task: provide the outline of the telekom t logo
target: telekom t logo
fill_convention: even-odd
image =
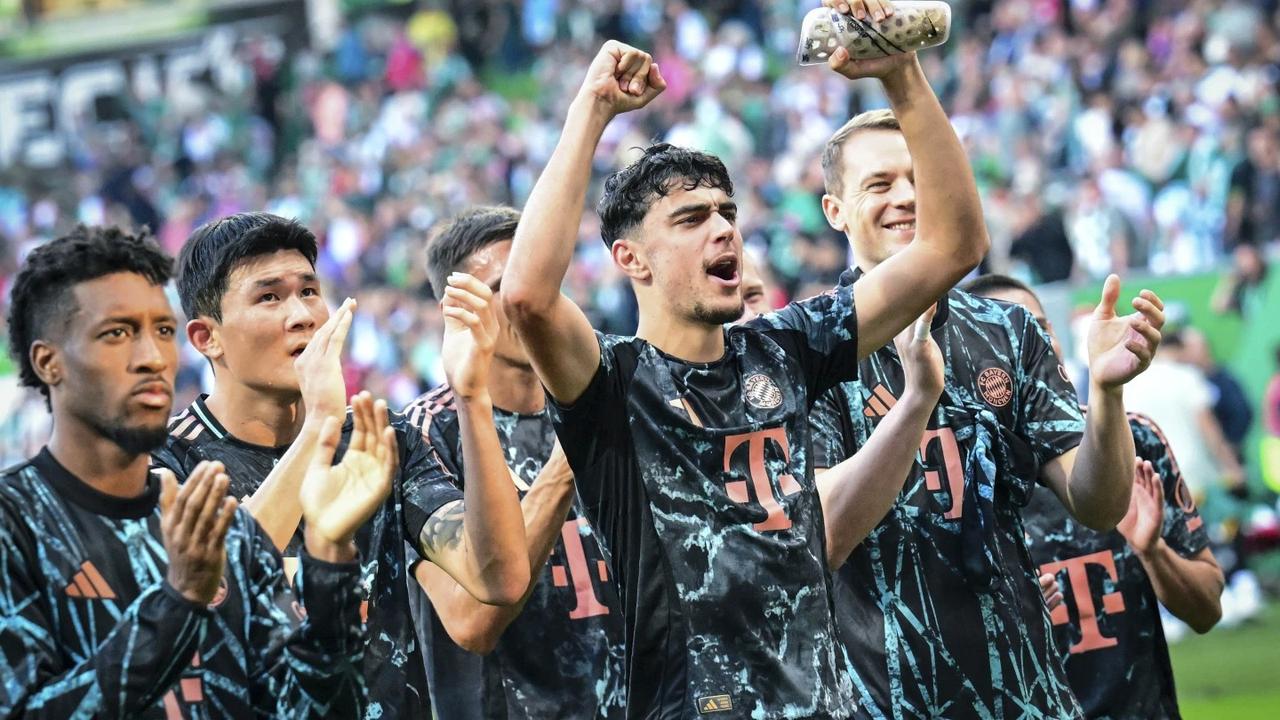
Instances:
[[[588,564],[579,526],[587,526],[584,518],[565,522],[562,528],[562,539],[566,557],[566,565],[551,565],[553,585],[557,587],[573,587],[576,597],[576,606],[569,614],[570,619],[580,619],[609,614],[610,610],[598,597]],[[608,570],[606,562],[601,559],[596,559],[596,572],[601,583],[608,582]]]
[[[1117,639],[1103,635],[1098,624],[1098,610],[1094,602],[1088,575],[1088,565],[1103,566],[1113,583],[1118,580],[1117,570],[1112,552],[1104,550],[1080,557],[1040,565],[1040,573],[1056,574],[1064,568],[1067,572],[1070,592],[1077,610],[1081,640],[1070,647],[1070,653],[1077,654],[1118,645]],[[1125,611],[1125,604],[1121,592],[1113,591],[1102,595],[1102,611],[1112,616]],[[1064,602],[1051,612],[1050,618],[1054,625],[1069,624],[1068,605]]]
[[[765,448],[767,442],[772,441],[781,449],[785,462],[790,462],[789,444],[783,427],[725,437],[724,472],[732,472],[735,453],[745,444],[747,448],[747,468],[757,502],[767,513],[766,519],[752,526],[757,531],[787,530],[792,524],[774,491],[765,466]],[[733,502],[744,505],[750,502],[750,494],[746,481],[734,480],[726,483],[726,493]],[[778,475],[778,485],[783,496],[789,496],[801,491],[801,486],[790,473]]]

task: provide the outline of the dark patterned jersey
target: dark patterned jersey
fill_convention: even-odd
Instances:
[[[842,288],[725,330],[725,354],[713,363],[690,363],[668,356],[642,339],[600,335],[601,361],[592,382],[572,407],[552,405],[557,431],[575,475],[584,512],[605,541],[623,596],[626,644],[628,718],[847,718],[853,711],[847,663],[835,629],[821,506],[813,479],[807,416],[814,397],[857,374],[856,323],[851,288]]]
[[[563,524],[560,537],[520,615],[506,628],[493,652],[483,657],[466,652],[452,641],[428,602],[422,602],[416,620],[426,659],[433,706],[438,720],[485,720],[622,718],[625,707],[622,674],[622,607],[606,559],[592,527],[572,508]],[[549,412],[523,415],[494,408],[494,421],[507,464],[521,498],[530,490],[554,446],[555,436]],[[403,413],[421,429],[442,462],[437,466],[449,481],[463,487],[464,469],[461,435],[452,390],[443,385],[411,404]]]
[[[1024,513],[1028,544],[1041,573],[1056,574],[1065,600],[1051,615],[1071,684],[1089,718],[1116,720],[1179,719],[1173,673],[1160,619],[1156,594],[1142,563],[1118,531],[1099,533],[1077,523],[1050,490],[1037,489]],[[1137,455],[1152,463],[1163,482],[1165,502],[1162,536],[1170,547],[1184,557],[1193,557],[1208,546],[1207,533],[1173,454],[1158,427],[1142,415],[1129,414]]]
[[[450,483],[435,481],[437,459],[426,445],[420,433],[394,412],[389,418],[397,434],[400,467],[386,502],[357,533],[356,542],[363,560],[362,590],[364,594],[368,641],[364,658],[369,693],[368,720],[424,717],[429,711],[427,684],[409,602],[409,581],[406,547],[416,544],[417,531],[438,508],[463,497]],[[251,495],[262,483],[284,449],[250,445],[235,439],[218,422],[200,399],[171,422],[169,443],[151,456],[153,464],[172,469],[181,481],[202,461],[208,459],[223,461],[239,496]],[[338,451],[338,459],[344,451],[353,425],[349,412]],[[244,472],[243,478],[229,474],[234,471]],[[297,534],[285,553],[299,541]]]
[[[1051,629],[1024,538],[1021,515],[1042,464],[1077,446],[1084,424],[1074,395],[1043,332],[1024,308],[951,291],[935,317],[933,333],[945,359],[945,388],[921,441],[919,455],[894,506],[835,574],[837,616],[855,668],[858,694],[868,717],[923,718],[1071,718],[1080,713],[1053,645]],[[832,467],[858,450],[904,390],[903,370],[892,343],[862,361],[859,381],[843,384],[816,404],[813,415],[816,467]]]
[[[295,578],[296,595],[287,588],[278,552],[247,511],[239,510],[227,533],[224,578],[210,606],[191,603],[165,582],[168,560],[160,531],[159,480],[152,474],[143,494],[131,499],[107,495],[78,480],[46,451],[0,477],[0,716],[32,718],[153,718],[162,720],[261,717],[316,718],[359,717],[366,693],[361,670],[364,641],[359,615],[359,564],[331,564],[305,557]]]

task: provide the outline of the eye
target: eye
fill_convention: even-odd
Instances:
[[[726,221],[730,222],[731,224],[736,222],[737,215],[737,211],[735,210],[726,209],[721,212],[722,217],[724,217]]]
[[[891,185],[886,181],[877,181],[867,185],[866,189],[870,191],[883,191],[888,189]]]
[[[107,330],[100,334],[98,338],[105,338],[114,340],[126,338],[129,334],[129,330],[124,327],[116,327]]]
[[[306,287],[301,292],[302,297],[314,297],[319,296],[319,290],[316,288]]]
[[[275,302],[280,298],[274,293],[265,293],[259,297],[258,301],[259,303],[266,302]]]
[[[170,338],[176,336],[176,327],[164,325],[159,327],[157,331],[163,337]]]

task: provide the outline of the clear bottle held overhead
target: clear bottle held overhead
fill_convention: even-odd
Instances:
[[[878,22],[870,17],[863,21],[828,7],[817,8],[809,12],[803,20],[800,43],[797,53],[797,62],[802,65],[824,64],[837,48],[845,46],[854,60],[868,59],[915,51],[943,44],[949,38],[951,23],[951,8],[947,3],[936,0],[905,0],[893,3],[894,14]]]

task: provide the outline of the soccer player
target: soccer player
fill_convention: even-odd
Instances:
[[[446,326],[444,353],[468,357],[450,362],[469,371],[455,373],[453,382],[431,390],[405,409],[404,414],[423,431],[440,462],[435,469],[459,486],[477,464],[487,462],[511,468],[511,478],[521,495],[531,581],[522,603],[501,608],[482,604],[432,563],[419,563],[415,571],[431,600],[416,620],[426,659],[434,709],[438,720],[528,718],[590,719],[620,717],[625,709],[622,678],[622,618],[617,590],[595,532],[576,509],[573,476],[557,445],[543,390],[522,347],[500,310],[500,285],[520,213],[505,207],[472,208],[452,220],[428,244],[427,267],[432,286],[442,303]],[[466,415],[487,414],[492,422],[483,437],[466,438]],[[466,323],[474,342],[459,332]]]
[[[1050,345],[1027,313],[953,290],[940,305],[933,332],[947,363],[946,389],[920,445],[922,460],[897,494],[864,499],[888,512],[837,572],[835,606],[854,667],[858,694],[870,717],[1074,717],[1080,711],[1052,645],[1051,631],[1032,564],[1026,554],[1020,512],[1037,480],[1054,490],[1075,518],[1092,527],[1109,529],[1126,513],[1132,481],[1133,442],[1123,413],[1122,386],[1150,362],[1164,318],[1158,298],[1147,290],[1132,302],[1138,313],[1117,318],[1118,280],[1111,277],[1095,314],[1090,336],[1092,404],[1087,427]],[[923,219],[939,199],[927,196],[923,169],[932,159],[927,149],[914,141],[905,116],[898,107],[855,116],[832,136],[823,152],[824,210],[831,227],[846,234],[857,262],[838,287],[855,289],[885,265],[898,260],[925,237]],[[858,381],[843,384],[814,407],[815,466],[832,467],[862,447],[903,390],[902,369],[893,348],[884,346],[862,362]],[[866,13],[865,3],[852,2],[854,13]],[[888,3],[871,3],[883,14]]]
[[[1130,412],[1128,419],[1138,457],[1129,509],[1114,531],[1097,532],[1075,521],[1056,497],[1044,488],[1036,488],[1023,514],[1032,559],[1041,573],[1057,575],[1066,602],[1052,609],[1051,615],[1071,686],[1089,718],[1136,720],[1180,717],[1169,656],[1156,601],[1198,632],[1207,632],[1220,620],[1223,574],[1209,547],[1207,533],[1173,453],[1159,428],[1145,416]],[[972,294],[1024,307],[1057,346],[1057,340],[1035,293],[1019,280],[999,275],[986,275],[970,281],[964,288]]]
[[[368,398],[359,404],[350,448],[339,466],[330,466],[338,440],[338,422],[325,425],[303,481],[308,529],[295,596],[286,589],[278,552],[258,524],[225,493],[229,480],[219,463],[201,463],[180,489],[171,473],[148,473],[148,451],[164,443],[177,365],[176,320],[164,293],[172,264],[149,239],[112,228],[80,228],[31,252],[13,285],[8,334],[23,384],[40,389],[55,417],[50,442],[37,456],[0,476],[0,678],[0,716],[134,718],[359,717],[366,695],[360,662],[364,641],[359,616],[359,564],[351,536],[389,492],[395,448],[381,404],[379,418]],[[298,596],[307,619],[297,617]]]
[[[317,249],[315,236],[296,222],[265,213],[241,213],[212,222],[196,230],[179,255],[178,293],[188,319],[186,336],[213,366],[214,388],[171,422],[170,440],[154,460],[182,477],[202,458],[218,457],[243,474],[232,494],[249,497],[248,503],[281,547],[296,530],[299,517],[299,473],[317,423],[344,413],[340,357],[354,305],[347,301],[330,317],[314,266]],[[436,477],[435,458],[419,432],[398,415],[391,416],[399,447],[399,468],[392,496],[356,537],[366,559],[364,585],[368,595],[369,642],[365,653],[371,718],[420,717],[429,712],[425,672],[411,617],[406,542],[447,572],[480,601],[499,604],[517,603],[528,585],[529,569],[519,502],[504,466],[470,478],[464,491]],[[265,494],[268,499],[254,507],[254,501]]]
[[[890,341],[978,262],[988,246],[973,178],[960,145],[913,55],[850,66],[846,55],[837,68],[879,79],[903,115],[912,141],[930,149],[917,169],[931,209],[921,216],[921,241],[854,287],[845,287],[729,328],[744,310],[740,293],[742,242],[725,165],[712,156],[664,144],[650,146],[636,162],[608,178],[599,207],[603,237],[617,266],[630,278],[641,309],[637,337],[596,336],[582,311],[558,291],[574,249],[594,152],[605,127],[618,114],[645,106],[666,86],[649,54],[610,40],[592,61],[555,151],[526,204],[501,286],[504,309],[551,398],[557,433],[571,465],[586,515],[605,541],[623,596],[627,665],[627,717],[848,718],[856,711],[833,617],[823,514],[810,460],[807,421],[810,404],[827,389],[855,376],[858,358]],[[836,504],[827,517],[842,518],[852,508]]]

